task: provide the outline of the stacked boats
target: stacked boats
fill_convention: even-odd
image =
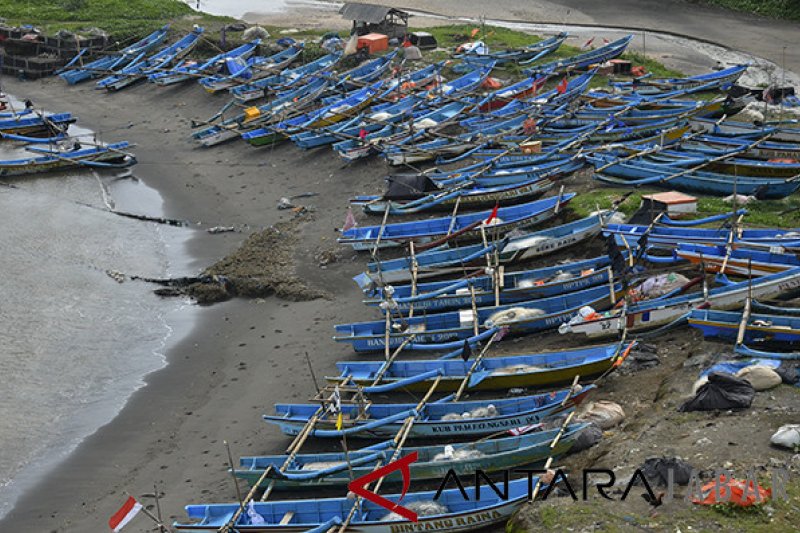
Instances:
[[[196,124],[192,139],[205,148],[240,139],[258,147],[289,140],[302,149],[326,147],[346,162],[377,156],[405,171],[388,173],[384,194],[353,197],[349,208],[364,212],[358,218],[350,212],[338,243],[369,254],[364,272],[355,278],[376,319],[337,325],[334,339],[369,358],[341,361],[309,403],[281,403],[263,419],[294,438],[285,455],[244,456],[232,472],[253,488],[239,503],[188,505],[188,522],[175,524],[175,530],[307,531],[396,530],[400,516],[371,501],[344,495],[349,482],[405,457],[415,491],[398,470],[378,482],[402,487],[402,493],[386,496],[390,506],[400,501],[419,514],[414,530],[466,531],[505,521],[530,496],[527,479],[510,481],[506,497],[474,487],[431,492],[415,485],[441,481],[449,471],[461,476],[545,464],[568,452],[586,425],[573,421],[574,410],[635,348],[632,336],[676,327],[688,322],[709,334],[729,336],[733,324],[743,324],[737,350],[757,352],[742,343],[796,342],[796,318],[777,318],[784,310],[762,302],[800,290],[800,267],[794,254],[800,235],[786,230],[743,228],[741,211],[687,221],[660,216],[648,224],[622,224],[614,206],[580,217],[573,213],[569,177],[589,163],[597,180],[619,186],[657,185],[714,195],[745,194],[760,198],[785,198],[798,188],[798,127],[790,122],[757,126],[727,121],[742,105],[723,94],[747,68],[745,64],[694,77],[614,82],[607,91],[596,91],[597,65],[623,54],[631,36],[567,58],[551,59],[567,36],[562,34],[517,50],[483,54],[464,53],[456,69],[439,62],[409,70],[396,51],[355,64],[337,51],[298,65],[306,52],[301,42],[259,57],[257,40],[201,62],[185,58],[202,29],[180,43],[152,53],[157,33],[116,55],[112,67],[73,68],[62,75],[71,83],[106,69],[97,87],[117,90],[141,79],[162,87],[195,80],[209,93],[228,93],[230,100],[216,115]],[[607,344],[531,353],[495,354],[504,337],[553,334],[556,330],[579,341],[605,337]],[[524,65],[524,77],[499,89],[485,89],[492,71],[509,64]],[[342,452],[301,453],[310,442],[342,441]],[[270,500],[276,491],[303,491],[314,499]],[[530,484],[544,490],[547,482],[534,477]],[[331,498],[319,498],[321,489],[333,490]],[[373,440],[354,450],[347,444]],[[409,403],[407,391],[422,394]],[[709,281],[705,271],[720,273]]]

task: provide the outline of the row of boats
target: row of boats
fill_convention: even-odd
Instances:
[[[243,456],[232,474],[248,481],[253,489],[236,503],[187,505],[188,521],[173,524],[177,531],[412,531],[467,531],[503,522],[545,483],[536,476],[509,481],[505,495],[479,488],[413,491],[385,496],[420,513],[413,527],[377,503],[343,495],[350,482],[404,456],[416,456],[407,471],[414,483],[439,482],[451,471],[461,476],[504,471],[528,465],[549,465],[571,448],[586,424],[574,421],[575,408],[602,383],[586,380],[615,370],[636,347],[635,335],[688,324],[727,339],[736,324],[737,351],[761,357],[771,355],[743,344],[787,347],[797,340],[795,319],[765,302],[800,290],[800,267],[795,256],[800,232],[742,227],[743,210],[689,221],[660,217],[649,224],[622,223],[613,208],[575,219],[569,207],[577,195],[567,189],[568,176],[591,164],[598,180],[619,185],[659,185],[710,194],[752,194],[759,198],[782,198],[797,190],[797,125],[785,122],[757,126],[726,120],[742,104],[724,95],[696,101],[689,95],[725,91],[748,67],[741,65],[695,77],[615,83],[609,91],[592,90],[597,64],[621,55],[630,36],[569,58],[547,60],[567,36],[558,35],[519,50],[460,57],[459,76],[446,81],[443,63],[406,71],[397,50],[348,68],[338,51],[296,67],[304,45],[293,44],[271,56],[256,56],[253,42],[204,62],[150,54],[156,34],[118,55],[113,67],[72,64],[61,76],[70,82],[99,77],[98,87],[117,91],[115,76],[166,85],[195,80],[210,92],[228,91],[231,100],[216,116],[197,124],[193,139],[206,148],[239,138],[259,147],[290,139],[303,150],[327,146],[347,162],[375,155],[414,171],[388,175],[385,194],[353,197],[350,205],[382,220],[379,224],[348,224],[340,233],[339,244],[371,254],[365,272],[356,277],[367,306],[377,311],[377,320],[337,325],[334,340],[350,345],[356,353],[383,355],[377,360],[341,361],[310,403],[280,403],[264,420],[294,438],[285,455]],[[605,344],[554,351],[492,356],[493,347],[507,337],[555,331],[578,338],[607,339]],[[482,89],[487,76],[503,64],[524,64],[525,78],[492,92]],[[531,268],[530,262],[575,248],[589,249],[604,238],[608,249],[593,257]],[[700,275],[659,292],[647,292],[667,270],[686,269]],[[344,442],[344,452],[301,453],[308,442]],[[405,479],[398,470],[377,483],[404,487]],[[407,391],[423,394],[414,401],[381,401]],[[271,499],[277,491],[301,491],[304,499]],[[377,441],[352,451],[346,442]]]

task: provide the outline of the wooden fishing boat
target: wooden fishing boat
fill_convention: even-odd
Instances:
[[[375,226],[356,227],[341,232],[341,236],[336,240],[341,244],[349,245],[356,250],[370,250],[374,248],[395,247],[411,241],[422,243],[433,242],[443,238],[478,239],[481,235],[481,228],[490,233],[504,233],[516,228],[528,228],[551,218],[566,206],[576,193],[565,193],[556,196],[517,205],[499,208],[496,212],[476,212],[447,217]]]
[[[323,56],[309,63],[290,69],[284,70],[272,76],[230,88],[229,92],[240,103],[248,102],[263,97],[268,93],[278,91],[287,91],[302,86],[305,81],[312,79],[311,76],[328,77],[326,70],[336,64],[342,58],[341,53],[337,52]]]
[[[390,511],[371,502],[363,501],[353,517],[348,523],[347,531],[367,533],[396,533],[403,531],[456,532],[465,532],[506,522],[529,499],[529,483],[538,484],[538,476],[510,481],[508,485],[508,493],[502,497],[486,487],[481,490],[475,487],[466,487],[463,494],[459,488],[443,490],[436,501],[448,510],[442,514],[419,517],[418,522],[412,524],[397,517],[387,517]],[[247,532],[289,532],[296,533],[310,531],[322,533],[343,524],[357,501],[344,497],[335,498],[262,502],[252,502],[252,508],[257,524],[249,512],[241,512],[233,525],[234,531]],[[186,511],[190,522],[172,524],[176,532],[218,531],[232,520],[241,507],[239,503],[224,504],[188,505]],[[437,495],[435,491],[422,492],[411,492],[385,496],[391,501],[407,506],[415,502],[431,502]]]
[[[767,250],[755,250],[741,247],[713,246],[705,246],[693,244],[680,244],[673,252],[677,257],[698,265],[702,264],[707,272],[721,272],[724,263],[726,274],[731,273],[742,276],[762,276],[784,271],[793,268],[800,267],[800,259],[794,253],[783,253]]]
[[[0,133],[33,136],[51,136],[57,133],[63,133],[67,129],[69,125],[77,121],[77,118],[70,113],[45,114],[36,113],[5,119],[0,119]]]
[[[397,56],[399,50],[395,49],[385,55],[375,58],[353,68],[338,75],[339,80],[335,87],[338,90],[350,90],[361,87],[365,84],[371,83],[382,77],[391,67],[394,60]]]
[[[647,233],[647,246],[671,249],[686,244],[696,244],[714,246],[725,245],[731,240],[733,247],[766,248],[775,247],[800,248],[800,229],[748,229],[710,228],[657,225],[653,227],[631,224],[607,224],[603,230],[604,236],[612,235],[620,248],[630,249],[634,247],[643,234]],[[730,213],[701,219],[693,222],[701,224],[731,219]],[[734,231],[732,240],[730,231]]]
[[[790,346],[800,344],[800,318],[780,315],[750,313],[746,320],[743,341],[751,344],[774,345],[786,345]],[[702,309],[695,309],[689,314],[688,321],[689,325],[701,331],[706,338],[717,338],[737,340],[743,317],[741,312],[736,312]]]
[[[77,167],[106,168],[125,168],[133,165],[137,162],[134,156],[123,151],[129,147],[129,142],[121,142],[103,146],[93,146],[70,151],[50,150],[36,150],[36,152],[42,154],[34,157],[12,160],[0,160],[0,176],[14,176],[40,173]]]
[[[168,86],[216,73],[225,66],[227,61],[233,59],[246,59],[254,53],[260,44],[261,39],[255,39],[252,41],[242,45],[230,51],[219,54],[202,63],[190,60],[184,61],[168,70],[156,72],[148,75],[148,81],[160,86]]]
[[[692,122],[694,126],[702,127],[712,135],[719,137],[729,136],[738,137],[745,135],[761,137],[768,133],[772,132],[771,139],[778,142],[800,142],[800,120],[794,119],[784,119],[783,121],[760,124],[756,124],[747,122],[728,120],[721,122],[708,118],[695,117]]]
[[[559,34],[518,49],[512,49],[482,54],[470,52],[455,55],[454,58],[463,60],[467,65],[482,65],[493,62],[498,66],[510,63],[528,62],[537,60],[557,50],[568,36],[567,32],[561,32]]]
[[[461,476],[474,476],[476,469],[488,473],[526,466],[535,466],[547,460],[550,455],[556,458],[568,452],[573,445],[576,435],[589,424],[570,424],[554,448],[549,446],[560,429],[541,430],[521,435],[473,442],[417,447],[402,447],[405,455],[416,453],[419,459],[409,465],[411,479],[418,483],[427,480],[441,481],[450,470]],[[272,467],[261,486],[272,484],[274,489],[310,489],[345,486],[354,478],[369,474],[380,462],[387,463],[395,450],[390,441],[373,446],[345,453],[297,454],[288,469],[281,473],[280,468],[286,460],[286,455],[244,457],[240,458],[240,468],[233,473],[254,487],[268,467]],[[403,482],[399,471],[384,477],[384,483],[395,485]]]
[[[595,389],[595,385],[589,385],[576,392],[567,389],[536,395],[488,400],[455,402],[451,401],[439,401],[426,404],[410,430],[409,438],[470,439],[539,423],[549,417],[570,411],[584,400]],[[336,429],[337,416],[327,412],[322,414],[310,432],[312,436],[323,438],[339,438],[344,435],[361,438],[394,437],[406,418],[414,415],[416,404],[379,404],[371,403],[366,410],[364,405],[343,404],[341,408],[343,416],[341,430]],[[319,410],[319,404],[275,404],[276,414],[263,416],[266,422],[277,425],[285,435],[297,435],[307,423]],[[476,414],[464,417],[465,412]]]
[[[549,77],[546,75],[535,75],[506,87],[497,90],[491,93],[479,104],[478,109],[482,114],[491,111],[502,108],[508,104],[513,102],[535,97],[547,81]]]
[[[724,155],[724,151],[720,151],[715,154],[711,154],[678,149],[663,150],[647,159],[657,163],[667,163],[682,167],[703,164],[705,169],[719,173],[736,176],[740,175],[756,177],[779,178],[790,178],[800,175],[800,161],[790,159],[762,160],[736,156],[714,161],[716,156]]]
[[[723,137],[708,135],[702,135],[681,145],[686,149],[709,152],[719,154],[719,150],[746,149],[742,154],[743,157],[763,159],[791,159],[800,160],[800,143],[776,142],[772,140],[761,141],[754,145],[752,138]]]
[[[193,133],[192,137],[202,146],[207,147],[218,145],[231,140],[240,138],[242,134],[256,129],[262,125],[286,119],[285,115],[295,110],[302,109],[316,101],[330,86],[331,81],[323,78],[315,78],[310,80],[308,84],[282,93],[277,93],[274,98],[267,103],[256,108],[257,112],[242,113]]]
[[[687,316],[693,309],[709,307],[722,310],[740,308],[748,298],[771,298],[782,295],[792,294],[800,290],[800,267],[782,272],[751,280],[727,285],[709,290],[706,297],[703,292],[689,294],[668,298],[661,298],[639,302],[629,306],[625,310],[619,309],[603,314],[596,320],[567,325],[559,330],[563,333],[583,334],[592,338],[615,336],[625,330],[632,333],[666,325]]]
[[[133,59],[149,52],[163,42],[166,37],[169,25],[165,25],[142,39],[118,52],[109,54],[87,63],[82,63],[83,57],[89,49],[83,49],[61,69],[57,73],[62,79],[71,85],[103,75],[126,66]]]
[[[418,315],[412,317],[394,316],[388,322],[389,331],[387,335],[387,321],[383,320],[335,325],[334,341],[350,343],[356,352],[383,351],[388,338],[389,348],[396,348],[413,335],[413,345],[404,345],[407,350],[424,349],[439,349],[444,350],[458,348],[461,341],[495,328],[506,327],[511,335],[531,333],[556,328],[568,321],[584,306],[590,306],[598,310],[607,309],[621,293],[620,285],[608,286],[598,286],[563,295],[497,306],[493,305],[456,311]]]
[[[239,59],[238,69],[234,59],[234,64],[228,68],[227,74],[220,73],[198,80],[205,90],[211,94],[245,83],[249,83],[264,78],[285,68],[297,59],[304,50],[304,43],[298,43],[270,56],[251,57],[245,61]]]
[[[407,282],[414,278],[418,280],[441,276],[454,273],[462,273],[469,268],[485,269],[487,253],[500,265],[507,265],[553,253],[585,241],[599,234],[604,224],[603,214],[596,214],[576,221],[515,237],[510,237],[490,242],[485,246],[481,244],[453,248],[445,246],[427,251],[416,253],[414,259],[407,257],[382,261],[368,264],[366,272],[355,277],[355,281],[362,287],[377,286],[390,283]],[[603,268],[593,259],[591,263],[575,263],[585,269]],[[555,267],[554,271],[540,270],[542,277],[554,275],[562,267]]]
[[[638,77],[629,82],[611,82],[612,86],[619,90],[632,92],[642,95],[651,95],[671,91],[683,90],[700,86],[704,86],[704,90],[724,90],[734,83],[748,68],[749,64],[740,64],[717,71],[705,74],[681,78],[671,78],[651,79],[647,77]]]
[[[800,174],[791,178],[770,178],[742,175],[732,175],[688,168],[677,165],[648,163],[642,160],[621,161],[607,155],[593,154],[586,156],[586,160],[597,168],[603,167],[602,172],[595,172],[593,176],[596,180],[616,186],[629,186],[657,185],[692,192],[697,192],[720,196],[727,196],[733,194],[753,195],[760,199],[782,199],[800,189]]]
[[[348,361],[336,363],[340,374],[336,377],[326,377],[327,381],[339,383],[348,378],[354,383],[366,388],[366,393],[379,374],[383,372],[380,383],[392,383],[426,373],[434,373],[441,378],[436,391],[457,391],[464,380],[468,380],[467,391],[506,390],[517,387],[526,388],[549,386],[571,382],[575,376],[586,378],[608,371],[633,348],[636,342],[628,342],[552,352],[494,357],[483,357],[475,368],[474,361],[457,358],[449,360],[434,359],[428,360],[395,361],[385,370],[386,362],[370,362]],[[403,390],[427,392],[436,376],[425,380],[405,385]]]
[[[412,308],[416,312],[428,312],[469,307],[474,299],[477,306],[485,306],[497,303],[502,305],[565,294],[606,283],[614,278],[606,260],[602,257],[563,265],[523,271],[507,272],[503,269],[498,288],[493,276],[487,275],[469,277],[458,280],[449,280],[411,285],[391,286],[391,302],[393,311],[405,313]],[[365,300],[366,305],[378,306],[389,296],[386,288],[375,288],[376,297]]]
[[[96,89],[106,89],[110,91],[117,91],[143,80],[151,73],[163,70],[191,52],[204,32],[203,27],[195,27],[193,31],[174,43],[149,57],[133,61],[125,67],[117,71],[112,75],[96,82]]]
[[[542,72],[560,72],[570,70],[575,70],[587,67],[591,65],[600,64],[620,56],[625,50],[632,39],[634,35],[629,35],[607,44],[602,47],[577,55],[541,64],[534,65],[524,72],[527,74]]]

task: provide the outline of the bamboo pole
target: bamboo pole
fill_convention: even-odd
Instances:
[[[461,383],[453,399],[454,402],[458,402],[464,392],[471,377],[480,364],[484,356],[494,341],[499,332],[499,331],[492,335],[492,336],[476,358]]]

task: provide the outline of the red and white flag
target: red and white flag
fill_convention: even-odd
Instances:
[[[341,231],[346,231],[350,229],[354,228],[358,225],[352,210],[349,206],[347,212],[345,219],[344,224]]]
[[[108,523],[110,528],[115,532],[118,532],[136,516],[142,508],[142,504],[140,503],[131,496],[127,500],[119,510],[110,518]]]
[[[595,37],[593,37],[587,41],[582,47],[582,48],[586,48],[592,44],[595,39]]]
[[[559,94],[565,94],[567,90],[568,86],[568,82],[567,77],[564,77],[561,82],[557,85],[556,89]]]

